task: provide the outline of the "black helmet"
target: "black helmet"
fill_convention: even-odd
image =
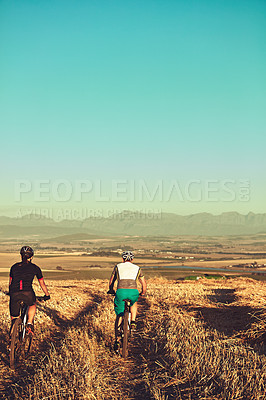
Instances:
[[[134,257],[134,254],[130,251],[124,251],[122,254],[122,258],[126,261],[132,261]]]
[[[24,258],[29,259],[29,258],[33,257],[34,253],[33,249],[31,247],[27,246],[23,246],[20,251],[20,253],[23,259]]]

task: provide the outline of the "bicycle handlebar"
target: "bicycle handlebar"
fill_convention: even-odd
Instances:
[[[50,294],[49,296],[43,295],[45,296],[36,296],[36,299],[39,301],[46,301],[50,299]],[[3,292],[8,296],[10,296],[10,292]]]
[[[50,294],[49,296],[43,295],[45,296],[36,296],[36,299],[39,301],[46,301],[50,299]]]

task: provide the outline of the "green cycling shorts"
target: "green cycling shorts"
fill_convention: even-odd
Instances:
[[[126,299],[130,299],[131,301],[130,305],[132,306],[138,299],[139,297],[139,291],[136,289],[117,289],[114,301],[114,309],[117,316],[123,316],[124,312],[125,304],[123,300]]]

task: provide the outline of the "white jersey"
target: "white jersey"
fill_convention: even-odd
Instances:
[[[121,288],[128,289],[136,289],[137,287],[137,279],[141,277],[143,277],[141,270],[139,266],[128,261],[117,264],[113,271],[113,274],[118,281],[118,285],[117,289]]]

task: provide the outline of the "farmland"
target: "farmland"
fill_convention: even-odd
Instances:
[[[86,280],[47,280],[52,299],[44,304],[40,302],[35,320],[35,336],[33,352],[14,373],[9,369],[7,348],[9,323],[7,285],[6,280],[1,281],[1,334],[0,363],[1,367],[0,390],[4,399],[103,399],[107,400],[132,399],[264,399],[266,375],[265,336],[266,319],[265,308],[266,302],[265,283],[247,278],[240,277],[216,280],[203,278],[197,281],[182,281],[153,278],[148,279],[148,295],[140,300],[137,331],[130,344],[129,360],[123,360],[113,352],[113,298],[107,295],[108,281],[104,279]],[[36,284],[36,293],[41,294]]]

